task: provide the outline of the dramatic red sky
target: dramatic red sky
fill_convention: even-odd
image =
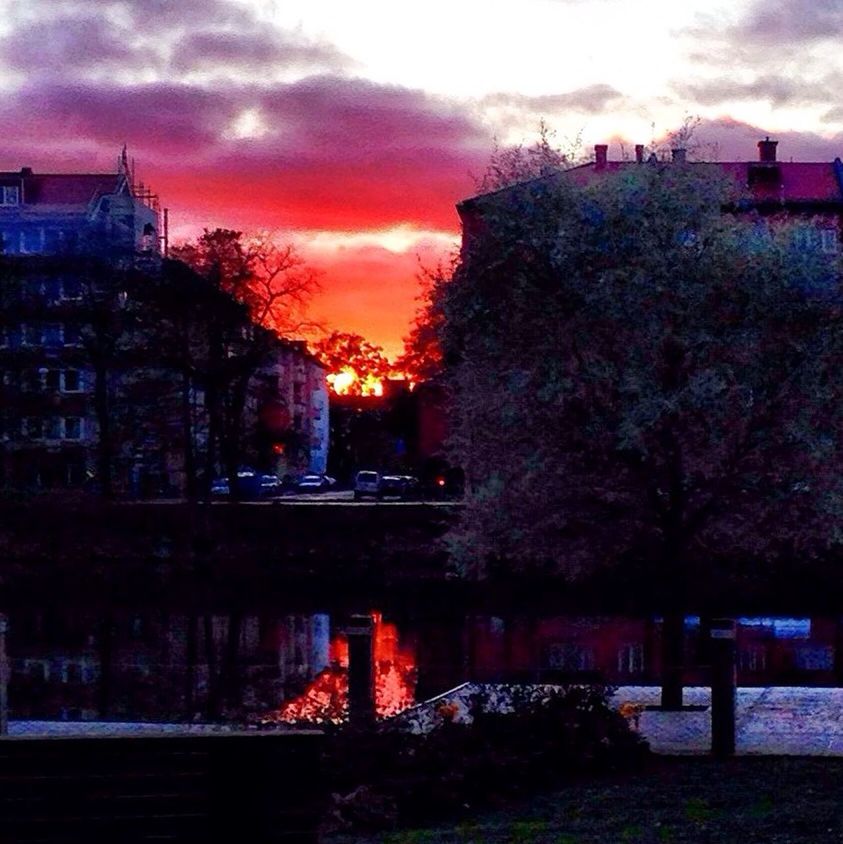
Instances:
[[[111,171],[123,144],[169,210],[176,239],[216,226],[277,232],[298,244],[310,263],[325,271],[313,314],[331,327],[361,333],[395,357],[414,311],[419,261],[431,266],[451,249],[459,234],[454,202],[471,194],[497,136],[504,144],[531,140],[541,117],[565,139],[580,133],[585,147],[611,141],[613,158],[621,155],[620,143],[650,142],[692,114],[704,118],[697,137],[718,146],[720,159],[754,157],[757,138],[773,134],[783,158],[830,160],[843,151],[843,107],[836,105],[843,67],[838,41],[843,33],[843,4],[837,0],[746,0],[730,3],[604,0],[431,0],[421,5],[364,0],[0,0],[0,169]]]

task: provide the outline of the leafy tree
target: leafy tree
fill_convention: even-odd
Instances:
[[[404,339],[404,351],[395,363],[395,370],[404,374],[411,380],[417,383],[431,380],[441,374],[443,364],[440,337],[444,321],[438,298],[438,287],[450,277],[455,259],[449,269],[441,265],[432,270],[426,270],[422,276],[422,284],[421,305],[416,314],[409,333]]]
[[[473,218],[453,279],[436,291],[444,317],[443,347],[454,398],[452,447],[466,474],[467,501],[460,529],[452,537],[454,551],[468,575],[486,576],[492,567],[577,577],[633,555],[657,564],[665,616],[663,705],[681,706],[682,619],[689,604],[689,571],[712,557],[767,559],[786,553],[813,553],[839,538],[831,526],[842,510],[840,429],[843,424],[843,336],[837,270],[826,255],[799,248],[792,226],[754,215],[723,213],[738,206],[715,166],[658,164],[631,166],[582,186],[567,178],[544,179],[468,202],[462,213]]]
[[[381,382],[389,377],[392,367],[382,348],[365,340],[360,334],[335,331],[316,343],[314,348],[315,352],[329,370],[328,381],[334,392],[351,395],[360,395],[376,393]]]

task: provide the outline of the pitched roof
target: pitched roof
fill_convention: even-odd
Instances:
[[[700,165],[717,168],[733,179],[738,191],[749,199],[759,202],[830,203],[838,204],[843,208],[843,164],[838,158],[833,162],[788,162],[782,161],[766,162],[754,161],[732,162],[692,162],[690,166]],[[614,173],[627,168],[647,165],[632,161],[607,161],[600,169],[593,161],[556,174],[518,183],[522,185],[558,178],[564,178],[582,186],[605,173]],[[475,201],[491,195],[505,192],[516,185],[511,185],[495,191],[469,198],[458,204],[458,209],[471,206]],[[778,178],[774,180],[756,179],[755,175],[763,170],[770,171],[774,169],[778,170]]]
[[[18,172],[0,172],[0,180],[5,181],[14,180],[23,182],[25,200],[25,204],[78,205],[87,206],[90,202],[102,196],[115,193],[119,186],[120,177],[116,173],[106,174],[35,174]]]

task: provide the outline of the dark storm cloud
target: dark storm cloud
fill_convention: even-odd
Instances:
[[[599,113],[622,98],[622,93],[607,84],[595,84],[577,90],[553,95],[531,96],[506,92],[496,93],[483,98],[481,105],[491,107],[500,107],[538,114],[547,114],[574,110],[587,113]]]

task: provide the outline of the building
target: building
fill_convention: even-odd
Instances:
[[[328,443],[328,402],[324,371],[302,343],[284,341],[251,321],[247,308],[181,262],[166,259],[158,199],[147,187],[136,183],[123,153],[113,174],[35,174],[30,167],[0,173],[0,483],[0,487],[36,490],[86,486],[128,496],[175,495],[196,489],[201,473],[222,473],[225,458],[269,472],[325,471]],[[242,400],[242,423],[231,422],[230,411]],[[226,423],[211,424],[226,413]]]
[[[100,426],[96,409],[98,376],[89,344],[117,331],[126,295],[117,278],[157,259],[160,252],[158,198],[146,188],[133,182],[124,152],[113,174],[36,174],[27,166],[16,172],[0,172],[0,238],[3,260],[0,318],[0,485],[37,488],[79,486],[95,474],[94,457]],[[121,270],[113,276],[92,268],[103,257]],[[107,376],[100,372],[100,397],[105,391]]]
[[[252,378],[249,412],[256,438],[256,459],[267,469],[280,477],[305,471],[320,474],[326,473],[329,442],[329,399],[325,368],[318,359],[309,352],[304,341],[292,341],[273,337],[264,361]]]
[[[838,253],[843,212],[843,162],[839,157],[831,162],[807,162],[779,161],[777,153],[778,142],[769,138],[757,142],[758,156],[756,160],[725,162],[686,162],[686,150],[679,148],[672,150],[671,163],[714,168],[728,178],[735,187],[735,202],[724,211],[754,215],[770,219],[800,219],[806,222],[803,246],[834,254]],[[607,173],[616,173],[631,167],[666,164],[653,154],[645,158],[644,145],[636,145],[634,160],[609,160],[607,144],[599,144],[594,147],[594,161],[570,169],[467,199],[456,206],[463,226],[463,247],[483,231],[482,212],[487,197],[504,195],[526,185],[563,180],[570,180],[577,185],[585,185]]]

